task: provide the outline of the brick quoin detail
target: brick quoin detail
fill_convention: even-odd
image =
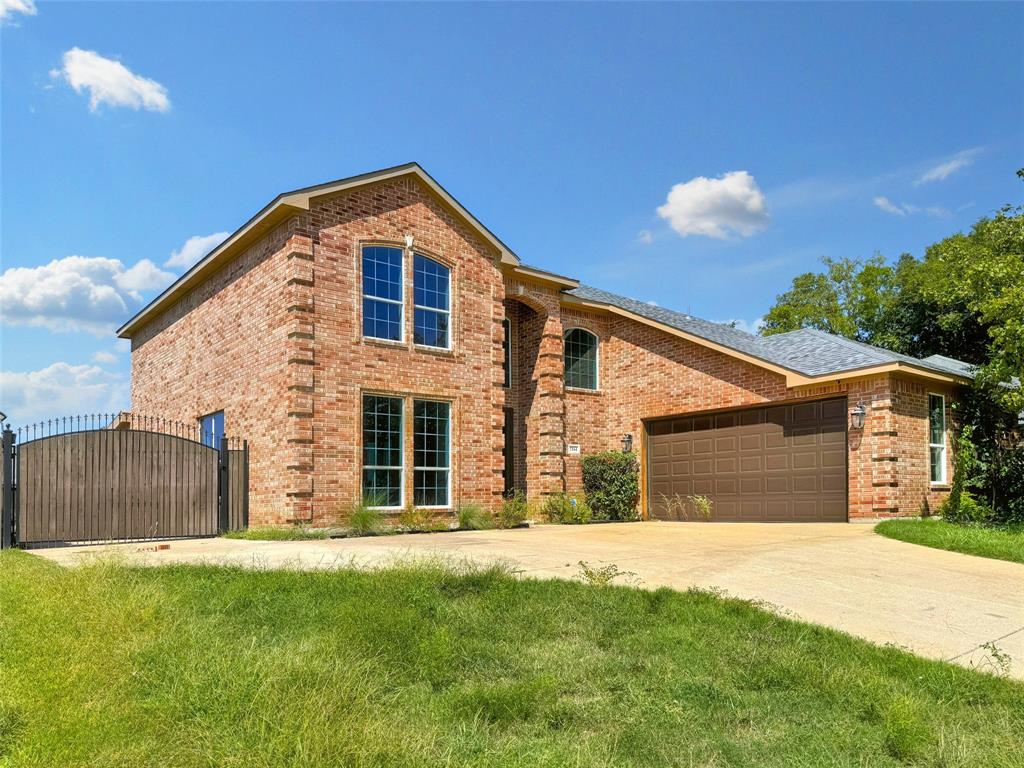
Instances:
[[[250,519],[254,525],[331,521],[361,494],[361,396],[369,391],[405,399],[405,465],[412,469],[412,399],[419,397],[451,402],[451,506],[470,502],[494,506],[504,490],[503,427],[506,409],[512,410],[515,435],[515,485],[533,499],[581,486],[580,456],[566,456],[567,443],[580,443],[583,454],[620,448],[622,435],[631,433],[640,458],[644,456],[644,421],[654,418],[795,400],[845,396],[850,407],[863,401],[868,411],[864,429],[848,432],[849,519],[917,515],[927,505],[934,511],[948,490],[930,486],[927,441],[928,393],[944,394],[951,405],[953,391],[889,373],[812,387],[788,388],[783,375],[624,317],[567,301],[555,283],[514,274],[500,263],[501,253],[465,220],[415,177],[399,177],[312,199],[309,206],[261,233],[220,269],[132,333],[132,406],[137,411],[187,421],[224,409],[227,433],[250,441]],[[362,339],[361,248],[368,243],[404,249],[404,343],[378,342]],[[447,265],[451,271],[451,351],[434,350],[413,345],[413,250]],[[583,327],[599,337],[599,389],[591,393],[563,386],[563,332]],[[513,342],[511,387],[503,387],[503,319],[510,321]],[[405,471],[405,496],[412,499],[412,471]]]

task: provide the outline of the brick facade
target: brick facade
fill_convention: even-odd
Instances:
[[[580,456],[566,454],[567,443],[580,443],[583,454],[619,447],[623,434],[631,434],[642,458],[645,419],[795,399],[843,395],[869,406],[865,429],[848,433],[849,514],[852,519],[918,514],[926,498],[934,510],[943,492],[928,486],[927,405],[930,388],[912,379],[885,374],[813,388],[789,389],[782,375],[630,319],[565,302],[557,286],[511,274],[500,262],[500,254],[467,222],[414,177],[402,177],[312,199],[309,207],[261,234],[226,265],[132,334],[132,410],[187,421],[223,409],[228,434],[250,440],[250,518],[253,524],[330,520],[361,494],[361,405],[364,392],[400,396],[410,410],[413,397],[451,402],[451,504],[496,504],[504,488],[503,427],[507,410],[513,414],[516,486],[533,498],[580,485]],[[412,285],[412,249],[446,265],[452,270],[451,352],[413,345],[413,312],[406,308],[404,343],[365,340],[361,331],[361,246],[369,244],[403,247],[407,297]],[[563,376],[563,333],[583,327],[599,337],[599,391],[567,390]],[[503,319],[509,318],[513,338],[511,387],[503,386]],[[412,466],[412,418],[405,419],[406,466]],[[405,472],[406,499],[411,499],[412,471]]]

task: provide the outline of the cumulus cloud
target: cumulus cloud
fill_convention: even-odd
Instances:
[[[28,16],[33,16],[37,14],[37,9],[33,0],[0,0],[0,22],[4,22],[9,21],[14,14],[20,14]]]
[[[229,236],[229,232],[218,232],[204,236],[193,236],[187,239],[180,249],[173,251],[169,259],[165,262],[164,266],[175,268],[184,268],[192,266]]]
[[[979,147],[962,151],[930,168],[915,181],[915,186],[944,180],[954,173],[972,164],[976,156],[983,150]]]
[[[102,350],[93,354],[92,359],[94,362],[102,364],[112,364],[118,361],[117,355],[112,352]]]
[[[747,237],[767,227],[769,220],[765,197],[752,175],[745,171],[733,171],[714,179],[699,177],[674,185],[668,195],[666,203],[656,210],[680,236],[699,235],[725,240],[731,233]]]
[[[143,303],[142,292],[162,287],[174,279],[172,273],[162,271],[148,260],[143,260],[128,269],[117,259],[97,257],[70,256],[42,266],[9,268],[0,277],[0,315],[5,323],[46,327],[55,331],[85,331],[98,335],[107,335]]]
[[[107,372],[95,365],[73,365],[63,362],[57,362],[41,370],[25,372],[0,371],[0,399],[12,425],[24,425],[56,416],[101,412],[115,412],[127,409],[130,401],[128,382],[123,374]]]
[[[90,99],[89,106],[91,111],[96,112],[103,103],[113,107],[127,107],[137,110],[142,109],[159,112],[167,112],[171,107],[166,88],[154,80],[137,75],[118,61],[106,58],[95,52],[80,49],[76,47],[64,53],[61,69],[51,70],[50,75],[52,79],[63,79],[78,93],[88,90]]]
[[[938,206],[918,206],[906,203],[895,203],[885,196],[878,196],[873,199],[873,204],[880,209],[889,214],[902,217],[915,214],[923,214],[938,217],[944,217],[950,215],[948,209]]]

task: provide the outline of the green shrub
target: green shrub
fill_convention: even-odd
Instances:
[[[434,514],[433,510],[418,508],[410,504],[400,513],[398,522],[400,527],[409,532],[429,532],[446,530],[449,526],[446,520]]]
[[[458,528],[461,530],[484,530],[493,527],[493,521],[491,515],[481,506],[477,504],[468,504],[459,507],[457,514],[458,516]]]
[[[593,516],[592,511],[584,496],[578,493],[570,494],[558,493],[547,497],[542,507],[541,514],[548,523],[569,524],[585,524],[591,522]]]
[[[595,519],[604,520],[637,520],[637,505],[639,498],[639,467],[635,454],[618,451],[607,451],[601,453],[585,456],[582,462],[583,485],[586,497]]]
[[[358,536],[369,536],[381,534],[384,527],[384,515],[378,507],[384,503],[382,498],[371,496],[366,496],[359,502],[351,505],[344,516],[347,526],[352,534]]]
[[[495,518],[495,523],[498,528],[513,528],[522,524],[527,518],[529,509],[525,494],[521,491],[515,491],[513,494],[504,499]]]

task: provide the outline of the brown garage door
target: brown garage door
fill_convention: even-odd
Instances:
[[[651,422],[648,426],[648,500],[651,517],[662,519],[700,519],[687,497],[700,494],[712,499],[712,520],[735,521],[846,521],[847,515],[846,428],[846,398],[771,406],[708,415],[688,416]]]

